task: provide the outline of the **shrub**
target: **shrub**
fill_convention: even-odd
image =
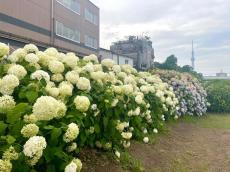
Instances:
[[[208,95],[208,101],[209,101],[211,105],[208,109],[209,112],[222,112],[220,113],[230,112],[230,81],[228,80],[213,80],[211,81],[206,81],[206,83],[205,83]]]
[[[145,138],[148,133],[157,133],[163,125],[164,120],[172,118],[177,118],[176,109],[178,104],[178,100],[175,95],[172,88],[158,77],[147,72],[138,72],[129,65],[115,65],[113,61],[108,59],[99,64],[96,55],[91,55],[80,59],[73,53],[64,54],[59,52],[54,48],[49,48],[43,52],[39,51],[37,47],[31,44],[27,45],[23,48],[17,50],[8,56],[8,47],[4,44],[0,44],[1,55],[0,72],[0,131],[1,135],[0,140],[0,153],[3,157],[0,161],[0,171],[20,171],[25,172],[33,170],[36,171],[74,171],[80,171],[82,166],[81,161],[76,158],[81,148],[88,146],[95,147],[107,150],[122,147],[126,148],[130,146],[130,139],[141,139]]]
[[[155,70],[151,73],[159,75],[162,80],[167,83],[174,88],[173,89],[173,90],[176,95],[176,96],[179,101],[179,107],[177,110],[177,114],[180,115],[187,115],[185,114],[191,115],[195,115],[200,116],[204,114],[206,112],[208,103],[207,100],[207,93],[197,79],[190,74],[186,73],[180,73],[175,71],[165,70]]]

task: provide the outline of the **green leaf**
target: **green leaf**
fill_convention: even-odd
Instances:
[[[7,127],[7,123],[6,125],[3,121],[0,121],[0,135],[4,135],[5,131]]]
[[[50,141],[52,145],[57,145],[58,143],[58,139],[59,141],[58,137],[62,134],[62,130],[59,128],[54,128],[53,130],[52,128],[51,135],[51,140]]]
[[[43,77],[40,81],[41,84],[44,88],[46,85],[47,84],[45,79]]]
[[[108,122],[109,121],[108,117],[103,117],[103,120],[104,128],[107,128]]]
[[[54,129],[55,127],[51,125],[46,125],[48,126],[44,126],[43,129],[50,130]]]
[[[12,144],[17,140],[13,137],[14,136],[8,135],[6,139],[7,143],[11,145]]]
[[[53,151],[54,155],[63,160],[66,162],[68,162],[70,158],[69,158],[68,154],[67,154],[64,152],[59,148],[55,148],[53,149],[54,153]]]
[[[18,121],[19,119],[20,121],[21,116],[27,112],[27,110],[28,110],[32,107],[27,104],[29,103],[20,103],[14,107],[11,111],[7,113],[7,123],[13,124],[14,123]]]
[[[97,134],[101,133],[100,132],[100,128],[99,124],[95,124],[94,127],[96,135]]]
[[[33,103],[38,97],[38,93],[35,91],[30,91],[26,92],[26,97],[30,103]]]

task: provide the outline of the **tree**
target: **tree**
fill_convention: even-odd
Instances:
[[[154,66],[157,68],[171,70],[178,70],[179,65],[178,67],[177,62],[177,57],[176,59],[175,55],[171,55],[165,60],[166,61],[162,63],[156,62],[155,61]]]
[[[188,72],[189,73],[193,71],[193,68],[189,65],[184,65],[181,69],[182,72]]]
[[[179,69],[178,68],[177,61],[177,57],[176,59],[175,55],[170,55],[163,64],[164,69],[175,70]]]

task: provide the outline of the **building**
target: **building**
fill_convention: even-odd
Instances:
[[[226,73],[222,71],[224,70],[222,70],[218,73],[216,73],[216,77],[227,77],[229,75]]]
[[[128,40],[120,41],[113,43],[113,44],[110,48],[111,51],[115,53],[120,54],[126,55],[133,58],[134,67],[137,69],[142,70],[146,70],[152,67],[153,67],[154,57],[154,50],[152,47],[152,43],[149,39],[149,37],[143,37],[139,38],[135,36],[129,36]]]
[[[221,72],[214,74],[216,75],[212,75],[204,76],[204,79],[209,80],[218,80],[216,79],[225,80],[230,80],[230,74],[223,72],[223,70],[219,71]]]
[[[131,57],[124,55],[118,54],[106,49],[100,48],[99,55],[99,60],[107,59],[111,59],[115,61],[115,63],[120,65],[127,64],[131,65],[133,68],[133,63],[134,59]]]
[[[21,47],[28,43],[35,43],[39,48],[44,49],[51,46],[57,48],[61,51],[66,52],[71,51],[75,52],[78,56],[82,56],[90,54],[98,54],[99,40],[99,8],[88,0],[13,0],[2,0],[0,3],[0,42],[8,43],[14,47]]]

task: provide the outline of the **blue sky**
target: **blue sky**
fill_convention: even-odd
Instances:
[[[100,37],[101,47],[108,48],[112,42],[123,39],[129,35],[146,35],[151,37],[155,51],[156,61],[163,62],[168,55],[175,54],[178,58],[178,62],[180,65],[191,64],[191,41],[194,40],[196,63],[196,70],[205,74],[214,74],[222,69],[225,72],[230,73],[230,0],[147,0],[90,0],[100,8],[101,35]]]

